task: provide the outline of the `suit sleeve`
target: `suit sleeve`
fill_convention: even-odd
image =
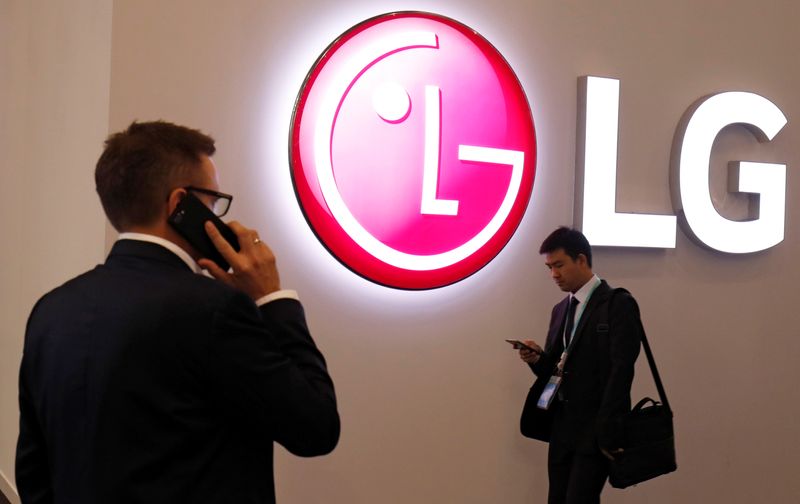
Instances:
[[[556,347],[558,346],[555,338],[561,325],[561,320],[565,317],[560,308],[563,302],[556,304],[551,311],[551,318],[543,352],[540,358],[533,364],[528,365],[537,377],[548,377],[552,375],[554,369],[561,357],[560,353]]]
[[[308,456],[322,455],[331,452],[339,441],[340,424],[333,384],[327,370],[325,360],[315,345],[308,330],[302,306],[298,301],[291,299],[276,300],[258,308],[248,299],[235,296],[224,310],[220,311],[214,318],[214,336],[209,355],[224,395],[263,432],[295,455]]]
[[[40,425],[31,394],[28,375],[33,364],[29,352],[24,352],[19,377],[19,395],[20,423],[19,434],[16,451],[15,473],[18,492],[23,503],[28,504],[44,504],[53,502],[53,494],[52,481],[44,431]],[[26,347],[28,343],[28,336],[26,336]],[[27,327],[30,329],[30,319]]]
[[[620,416],[630,410],[630,391],[634,374],[634,365],[640,351],[642,327],[638,305],[632,296],[626,292],[613,296],[613,301],[609,308],[610,354],[611,364],[609,377],[603,392],[603,396],[597,419],[598,442],[602,448],[617,449],[621,443],[621,434],[618,422]]]

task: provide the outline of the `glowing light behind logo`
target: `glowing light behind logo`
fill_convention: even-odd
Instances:
[[[457,281],[479,270],[501,250],[520,222],[532,189],[535,161],[535,134],[527,100],[515,75],[498,51],[472,30],[448,18],[426,13],[395,13],[374,18],[352,28],[330,46],[313,67],[301,91],[292,121],[291,148],[292,174],[298,199],[308,222],[324,245],[343,263],[366,278],[385,285],[411,289],[433,288]]]
[[[689,120],[683,133],[678,167],[680,204],[687,222],[693,234],[708,247],[730,253],[744,253],[760,251],[772,247],[784,239],[786,178],[786,166],[782,164],[747,162],[738,163],[738,185],[733,189],[743,192],[760,194],[760,215],[758,219],[747,221],[733,221],[725,218],[717,212],[710,197],[709,184],[709,165],[713,143],[719,132],[726,126],[737,123],[746,125],[760,141],[772,140],[788,121],[777,106],[767,99],[754,93],[740,92],[725,92],[706,98],[694,112]]]

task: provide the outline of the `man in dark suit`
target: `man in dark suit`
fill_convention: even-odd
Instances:
[[[282,290],[273,253],[254,231],[231,221],[241,249],[237,253],[208,222],[205,231],[232,268],[227,272],[203,257],[166,220],[181,200],[191,192],[217,214],[225,213],[232,197],[218,192],[213,139],[198,131],[160,121],[135,124],[108,139],[95,171],[97,190],[108,219],[121,234],[104,263],[48,293],[34,307],[27,326],[19,383],[20,423],[15,475],[22,503],[270,503],[275,502],[272,464],[274,440],[298,456],[328,454],[337,444],[340,426],[333,386],[324,359],[309,334],[302,307],[293,291]],[[205,268],[214,278],[199,274]]]
[[[531,349],[520,349],[520,357],[531,367],[537,379],[529,394],[522,417],[522,429],[525,434],[550,443],[548,457],[549,489],[548,504],[587,504],[600,502],[600,494],[608,475],[608,460],[620,452],[619,432],[615,420],[630,409],[630,390],[641,339],[641,323],[636,301],[626,292],[614,293],[607,283],[593,274],[591,248],[586,238],[579,231],[563,227],[556,230],[544,240],[540,250],[555,282],[568,296],[553,308],[544,350],[533,340],[524,341]],[[548,405],[548,392],[553,393]]]

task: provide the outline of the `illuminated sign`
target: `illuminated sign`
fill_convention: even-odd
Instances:
[[[618,132],[619,81],[614,79],[589,77],[581,83],[585,93],[583,167],[582,231],[592,245],[607,246],[655,247],[674,248],[676,237],[676,217],[670,216],[624,213],[616,213],[617,136]]]
[[[298,96],[292,121],[290,153],[294,188],[307,221],[325,247],[348,268],[376,283],[404,289],[429,289],[454,283],[474,273],[496,256],[515,232],[529,201],[534,180],[536,151],[534,125],[526,96],[514,72],[499,52],[475,31],[454,20],[429,13],[401,12],[379,16],[356,25],[333,42],[314,64]]]
[[[738,173],[734,172],[731,178],[731,190],[759,194],[759,218],[743,221],[732,221],[723,217],[714,209],[709,190],[709,164],[713,142],[719,132],[725,127],[732,124],[742,124],[748,127],[760,141],[770,141],[788,122],[777,106],[765,98],[752,93],[738,92],[727,92],[714,95],[701,101],[689,118],[683,130],[677,167],[679,180],[678,197],[689,228],[696,238],[711,248],[730,253],[749,253],[767,249],[781,242],[784,237],[786,177],[786,165],[749,162],[738,162]]]
[[[709,163],[714,140],[720,131],[728,125],[741,124],[749,128],[761,142],[772,140],[788,121],[779,108],[764,97],[747,92],[724,92],[707,97],[691,108],[678,132],[678,155],[673,161],[673,179],[678,181],[672,188],[677,210],[682,211],[690,234],[712,249],[730,253],[749,253],[767,249],[783,241],[785,217],[786,165],[741,161],[731,177],[732,190],[760,195],[758,217],[743,221],[735,221],[724,218],[714,208],[709,189]],[[676,239],[676,220],[675,216],[617,213],[615,208],[619,83],[617,79],[586,77],[581,83],[585,107],[583,111],[583,135],[580,139],[579,168],[583,168],[583,191],[581,203],[582,230],[593,245],[667,248],[674,248]]]

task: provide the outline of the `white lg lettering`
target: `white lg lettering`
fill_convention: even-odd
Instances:
[[[762,142],[772,140],[788,121],[779,108],[767,99],[753,93],[727,92],[709,96],[694,110],[680,135],[678,159],[674,163],[676,167],[678,211],[682,210],[691,233],[708,247],[728,253],[747,253],[768,249],[784,239],[786,176],[786,165],[740,161],[732,190],[760,195],[758,219],[745,221],[732,221],[720,215],[713,206],[709,188],[709,164],[713,142],[719,132],[729,124],[744,124]],[[674,248],[676,240],[676,216],[665,215],[617,213],[615,207],[619,85],[619,80],[589,76],[582,83],[585,103],[579,165],[583,167],[582,230],[593,245],[662,248]]]

